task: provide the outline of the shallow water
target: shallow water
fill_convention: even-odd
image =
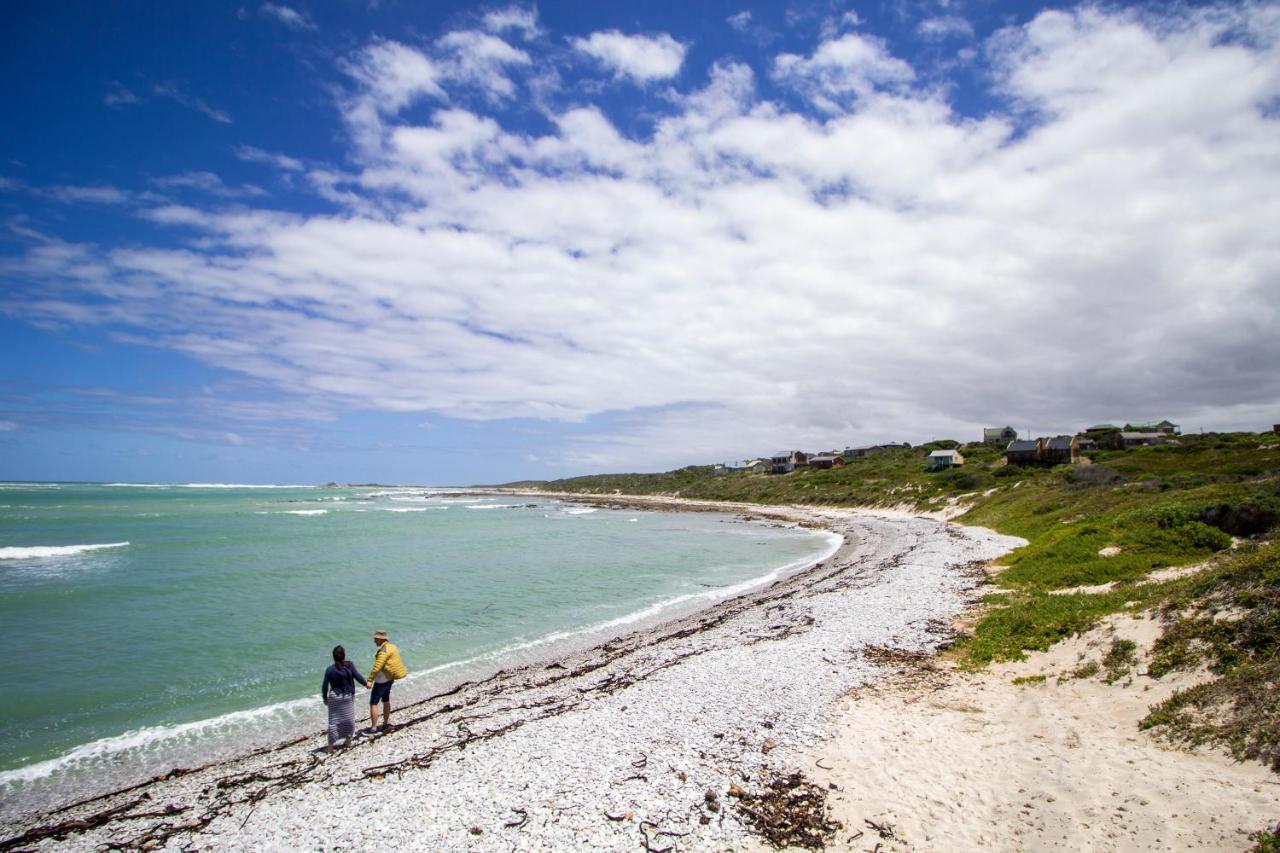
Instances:
[[[399,644],[413,676],[396,690],[401,700],[479,673],[530,659],[735,592],[829,552],[830,536],[792,527],[742,522],[721,514],[596,509],[550,500],[468,496],[421,490],[34,484],[0,484],[0,674],[8,686],[0,717],[0,798],[8,812],[179,765],[196,763],[304,728],[317,730],[324,721],[318,686],[332,646],[341,642],[364,672],[373,660],[372,630],[385,628]]]

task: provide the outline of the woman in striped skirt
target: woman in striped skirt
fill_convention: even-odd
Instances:
[[[342,739],[344,748],[350,745],[355,726],[354,695],[356,681],[367,688],[367,681],[357,670],[353,662],[347,660],[344,646],[338,645],[332,651],[334,663],[326,669],[322,686],[322,698],[328,709],[328,752],[332,754],[335,742]]]

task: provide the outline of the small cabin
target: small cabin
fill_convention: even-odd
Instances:
[[[949,450],[936,450],[930,453],[927,458],[929,470],[935,471],[963,465],[965,460],[958,450],[951,449]]]
[[[1042,455],[1043,463],[1047,465],[1068,464],[1074,464],[1080,461],[1080,441],[1074,436],[1058,436],[1045,440]]]
[[[817,469],[829,469],[842,466],[846,463],[843,456],[838,454],[818,454],[811,457],[808,461],[809,467]]]
[[[1043,446],[1043,438],[1033,440],[1017,440],[1010,442],[1006,448],[1005,455],[1007,463],[1013,465],[1036,465],[1040,463]]]

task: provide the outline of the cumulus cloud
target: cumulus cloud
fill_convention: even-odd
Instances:
[[[262,14],[282,24],[291,29],[301,31],[317,29],[317,25],[305,14],[287,5],[268,2],[259,7]]]
[[[791,85],[805,93],[821,108],[830,112],[840,111],[851,97],[866,97],[878,88],[899,86],[915,79],[914,69],[906,62],[892,55],[881,40],[855,32],[824,41],[809,57],[783,53],[774,61],[774,77],[780,81]]]
[[[379,143],[384,117],[395,115],[411,103],[423,97],[448,100],[442,85],[443,73],[438,64],[421,51],[395,41],[378,41],[366,47],[344,65],[346,72],[359,84],[356,92],[347,98],[343,105],[344,116],[362,148],[373,151]]]
[[[508,75],[506,68],[531,65],[531,60],[528,54],[494,35],[477,31],[454,31],[441,38],[437,46],[446,58],[443,67],[444,77],[449,80],[464,82],[478,87],[490,96],[498,99],[507,98],[514,94],[515,84]]]
[[[564,103],[538,134],[454,98],[440,58],[391,41],[372,44],[348,61],[352,87],[340,106],[355,136],[349,174],[308,173],[333,192],[334,213],[167,205],[147,215],[192,237],[187,245],[110,247],[49,241],[3,262],[6,310],[42,323],[102,325],[337,410],[368,409],[470,419],[527,418],[586,422],[564,445],[538,454],[580,468],[652,467],[767,452],[781,446],[832,447],[872,440],[975,436],[978,426],[1007,422],[1048,433],[1113,418],[1168,417],[1191,426],[1248,426],[1280,398],[1276,223],[1280,218],[1280,159],[1274,103],[1280,88],[1280,33],[1257,6],[1225,6],[1155,17],[1094,8],[1044,13],[985,44],[999,107],[980,119],[960,114],[913,67],[872,38],[848,33],[774,60],[768,71],[822,106],[821,113],[762,99],[746,64],[719,63],[696,90],[664,96],[650,131],[628,136],[604,104]]]
[[[572,43],[575,50],[594,59],[618,78],[628,78],[640,84],[675,77],[683,64],[686,47],[668,34],[654,36],[626,35],[616,30],[595,32],[586,38],[574,38]]]

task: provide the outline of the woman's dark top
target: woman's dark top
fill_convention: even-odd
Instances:
[[[355,693],[354,682],[359,681],[362,686],[368,686],[365,678],[358,671],[353,663],[347,661],[343,667],[336,664],[330,665],[325,672],[321,695],[323,700],[328,697],[331,688],[334,693],[350,695]]]

